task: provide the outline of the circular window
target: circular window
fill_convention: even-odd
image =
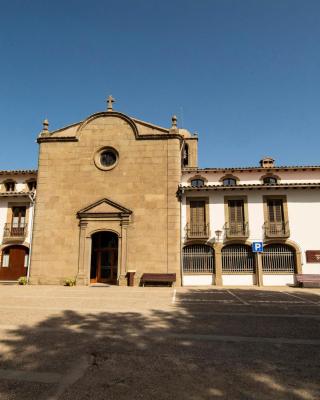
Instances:
[[[104,151],[100,154],[100,162],[103,166],[108,167],[109,167],[116,163],[117,157],[114,151],[113,151],[109,149]]]
[[[94,158],[95,165],[100,169],[105,170],[109,170],[113,168],[117,165],[119,156],[118,157],[118,153],[115,149],[108,147],[104,147],[96,152]]]

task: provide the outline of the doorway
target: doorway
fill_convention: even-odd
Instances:
[[[27,275],[28,263],[29,249],[23,246],[17,245],[13,245],[7,247],[3,249],[2,254],[0,268],[0,280],[17,280],[21,277]]]
[[[90,283],[95,283],[99,282],[103,283],[116,284],[118,277],[118,237],[115,233],[107,231],[102,232],[98,232],[92,235],[92,247],[91,260]]]

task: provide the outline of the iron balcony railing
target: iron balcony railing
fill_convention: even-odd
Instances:
[[[264,236],[267,238],[286,238],[290,236],[289,224],[288,221],[286,222],[265,222],[263,227],[264,231]]]
[[[4,236],[3,234],[4,239],[21,238],[25,238],[27,233],[27,225],[25,224],[21,224],[15,225],[17,224],[6,223],[4,229]]]
[[[232,223],[226,223],[224,228],[225,230],[225,234],[226,238],[245,238],[249,237],[249,227],[247,221],[246,223],[242,222],[244,223],[230,222]]]
[[[187,237],[188,239],[203,238],[208,238],[209,236],[209,224],[187,224],[186,227],[186,231]]]

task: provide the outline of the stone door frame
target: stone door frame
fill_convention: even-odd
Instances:
[[[95,203],[78,212],[76,216],[80,219],[79,224],[79,254],[77,280],[77,284],[84,285],[90,285],[91,256],[92,242],[92,235],[97,232],[108,231],[115,233],[118,237],[118,272],[117,281],[119,285],[124,284],[127,271],[127,229],[130,222],[131,211],[116,203],[108,199],[103,199]],[[103,212],[103,205],[108,206],[108,211]]]

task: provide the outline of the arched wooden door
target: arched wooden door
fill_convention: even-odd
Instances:
[[[17,280],[21,277],[27,275],[29,249],[23,246],[17,245],[13,245],[7,247],[3,249],[1,259],[0,276],[0,280]]]
[[[100,282],[104,283],[117,284],[118,266],[118,237],[115,233],[106,231],[107,232],[98,232],[92,235],[92,244],[91,263],[90,282],[93,283]]]

